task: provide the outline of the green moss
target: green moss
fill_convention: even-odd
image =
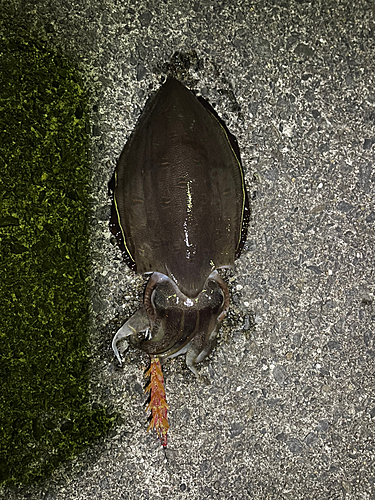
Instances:
[[[88,390],[89,325],[88,311],[89,301],[88,216],[89,175],[88,171],[87,98],[77,72],[66,59],[48,47],[45,42],[30,39],[27,30],[16,33],[14,31],[0,34],[0,309],[0,483],[23,483],[43,478],[62,462],[70,458],[108,430],[112,420],[101,407],[94,409],[89,405]]]

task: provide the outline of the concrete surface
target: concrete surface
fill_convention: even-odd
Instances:
[[[370,500],[375,498],[375,400],[374,381],[375,347],[374,259],[375,251],[374,161],[375,147],[375,8],[372,1],[327,0],[323,1],[147,1],[92,0],[68,2],[12,2],[63,51],[79,61],[93,87],[93,207],[92,228],[93,266],[93,396],[123,416],[108,437],[59,470],[44,485],[0,492],[9,500],[164,499],[351,499]],[[198,367],[212,382],[201,386],[187,370],[181,357],[167,364],[164,371],[170,412],[169,446],[165,452],[153,434],[147,434],[143,388],[147,356],[129,350],[123,370],[117,367],[109,345],[114,331],[139,305],[145,280],[129,271],[109,239],[107,184],[119,155],[151,91],[158,89],[174,51],[193,51],[198,55],[186,75],[193,87],[211,102],[239,142],[253,209],[246,246],[229,279],[231,294],[231,311],[221,328],[218,348]]]

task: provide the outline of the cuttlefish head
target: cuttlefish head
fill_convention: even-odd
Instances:
[[[229,294],[227,286],[215,270],[207,279],[203,288],[196,297],[191,298],[182,293],[176,283],[164,274],[158,273],[153,273],[145,289],[143,307],[136,312],[117,332],[112,343],[113,349],[121,365],[121,360],[117,345],[120,340],[127,337],[130,343],[152,356],[159,356],[163,360],[177,356],[181,354],[186,354],[186,364],[193,373],[198,376],[195,364],[203,360],[211,351],[214,345],[219,326],[227,311],[229,303]]]

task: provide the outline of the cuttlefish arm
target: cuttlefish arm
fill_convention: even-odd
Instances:
[[[116,333],[112,341],[112,348],[119,362],[120,366],[122,366],[121,354],[127,349],[127,344],[122,348],[120,353],[117,347],[117,343],[121,340],[125,338],[138,333],[139,332],[146,331],[146,337],[147,335],[147,331],[149,331],[150,327],[149,319],[146,312],[143,307],[133,314],[129,319]]]

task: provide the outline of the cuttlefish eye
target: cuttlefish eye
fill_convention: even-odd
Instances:
[[[153,307],[159,314],[163,314],[167,309],[177,306],[181,303],[181,299],[177,294],[175,288],[171,286],[171,284],[167,282],[161,282],[156,285],[151,295],[151,302]]]
[[[214,314],[218,312],[220,308],[224,305],[224,295],[222,290],[215,281],[209,281],[205,287],[202,291],[199,297],[200,301],[203,307],[203,304],[210,309],[212,314]]]

